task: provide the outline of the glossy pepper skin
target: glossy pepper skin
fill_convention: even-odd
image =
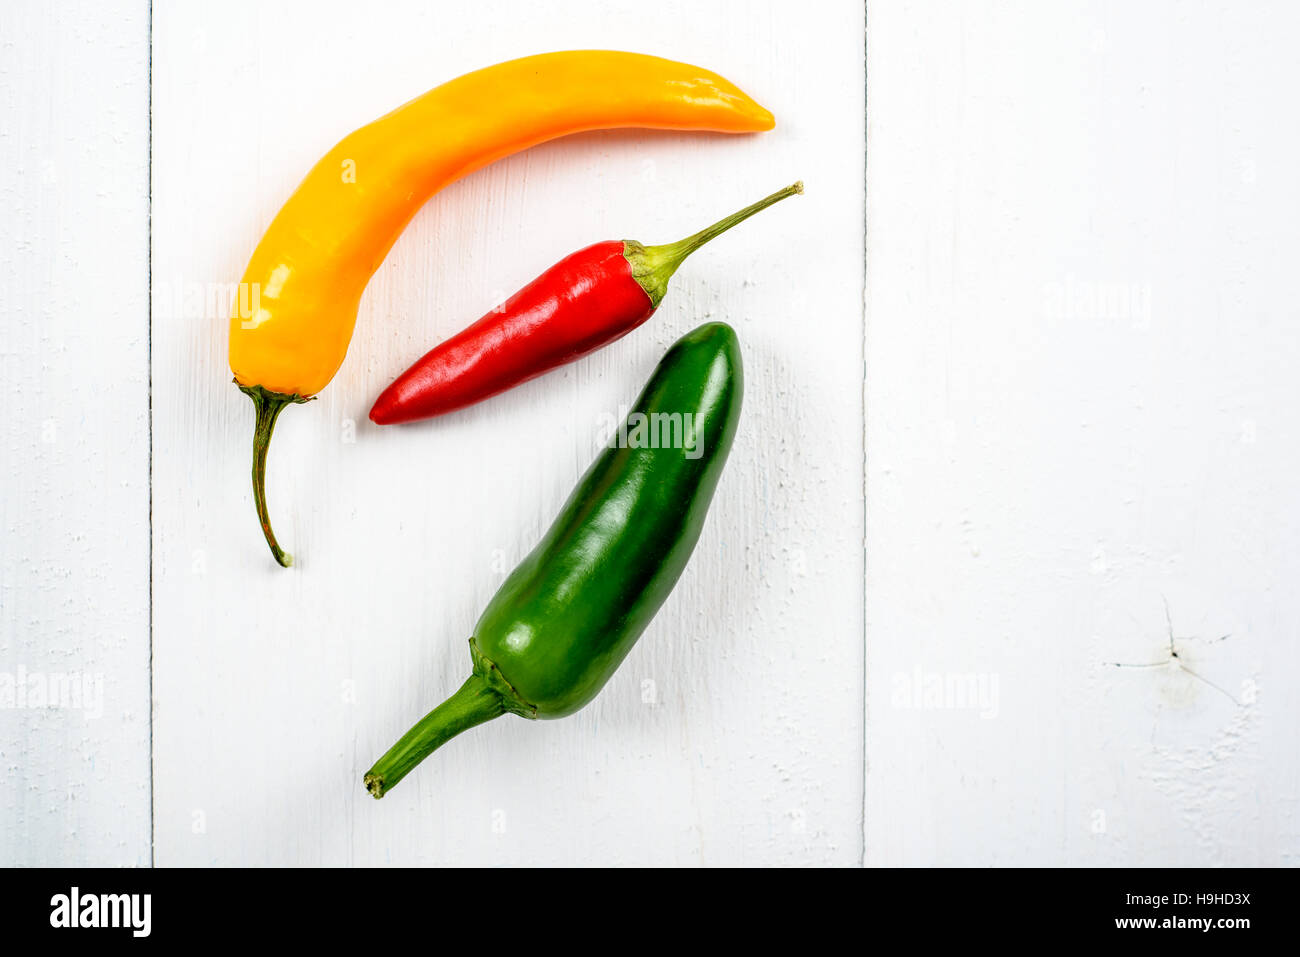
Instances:
[[[378,799],[431,752],[464,730],[508,712],[531,718],[558,718],[575,712],[597,695],[652,620],[684,570],[695,545],[737,429],[744,387],[739,345],[731,327],[713,322],[690,332],[670,348],[636,402],[624,428],[588,470],[541,541],[505,581],[482,614],[470,639],[472,674],[459,691],[419,722],[365,774],[365,786]],[[674,448],[671,441],[637,446],[635,422],[684,413],[698,416]]]
[[[378,424],[397,424],[441,415],[474,404],[585,355],[629,333],[650,318],[665,295],[670,278],[685,259],[700,246],[763,209],[804,189],[798,182],[676,243],[650,247],[634,241],[599,242],[561,260],[501,305],[458,334],[437,345],[395,380],[376,400],[369,417]]]
[[[448,413],[482,401],[589,353],[642,324],[656,311],[648,295],[634,279],[621,242],[601,242],[566,257],[494,310],[423,356],[380,394],[369,413],[371,420],[382,425],[410,422]]]
[[[743,133],[773,128],[772,115],[727,80],[699,67],[641,54],[590,50],[549,53],[507,62],[461,76],[426,93],[344,138],[313,167],[267,228],[244,273],[229,328],[229,358],[236,384],[254,400],[256,411],[253,484],[259,519],[272,554],[282,566],[292,564],[272,533],[265,502],[263,466],[276,417],[286,404],[307,401],[329,383],[347,354],[363,289],[409,221],[432,195],[450,183],[501,158],[558,137],[589,130],[630,127]]]

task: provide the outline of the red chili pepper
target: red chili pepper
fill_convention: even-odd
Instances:
[[[804,190],[801,183],[796,183],[677,243],[648,247],[634,241],[599,242],[564,258],[479,321],[432,349],[384,390],[369,413],[377,424],[392,424],[432,417],[469,406],[590,353],[637,328],[653,314],[665,294],[669,279],[690,253],[719,234],[770,205]]]

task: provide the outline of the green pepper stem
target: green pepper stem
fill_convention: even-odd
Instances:
[[[506,713],[506,704],[501,694],[492,688],[483,677],[474,673],[458,691],[422,719],[376,762],[363,779],[365,787],[376,799],[380,798],[430,754],[452,738],[469,729]]]
[[[647,246],[631,241],[625,242],[625,255],[632,267],[632,275],[650,297],[653,307],[657,308],[667,290],[668,281],[686,258],[697,249],[744,220],[790,196],[804,192],[803,181],[798,181],[686,238],[673,243],[656,246]]]
[[[310,401],[306,397],[273,392],[262,387],[238,385],[238,386],[254,403],[256,415],[253,445],[252,482],[256,510],[263,533],[273,555],[279,565],[287,568],[293,565],[292,555],[282,550],[278,544],[270,523],[265,494],[265,474],[268,449],[277,418],[287,404]]]

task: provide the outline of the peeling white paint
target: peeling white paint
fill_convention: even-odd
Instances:
[[[0,5],[0,384],[0,834],[0,865],[147,865],[150,859],[148,590],[149,582],[148,307],[147,303],[148,7],[143,1],[118,4],[17,2]]]
[[[1300,138],[1285,116],[1300,22],[1292,5],[874,3],[870,12],[869,283],[861,285],[861,11],[850,4],[677,3],[643,23],[632,5],[559,2],[526,22],[504,1],[459,8],[452,43],[437,5],[392,2],[370,17],[285,6],[157,4],[154,278],[199,293],[197,309],[160,295],[153,314],[156,793],[150,794],[146,260],[147,4],[4,4],[0,35],[24,37],[0,63],[0,246],[5,470],[0,498],[0,674],[103,675],[103,715],[72,707],[0,709],[0,864],[147,864],[156,839],[159,863],[731,863],[1300,865],[1297,561],[1300,356],[1292,295]],[[320,402],[284,414],[271,459],[271,508],[300,568],[277,572],[258,541],[246,484],[251,412],[227,381],[224,315],[209,315],[208,292],[235,281],[260,231],[324,145],[439,79],[534,49],[603,45],[644,49],[714,66],[777,111],[779,131],[750,141],[612,132],[545,146],[452,186],[413,222],[368,291],[351,356]],[[464,634],[508,567],[533,543],[591,457],[599,414],[629,400],[666,346],[706,319],[729,320],[743,337],[748,383],[746,421],[697,557],[656,624],[597,703],[564,723],[501,720],[462,737],[378,804],[361,792],[359,772],[465,674]],[[461,416],[407,430],[376,430],[364,416],[379,383],[563,254],[602,237],[665,241],[800,176],[809,192],[722,239],[683,268],[659,317],[612,349]],[[894,677],[917,674],[995,684],[996,708],[902,706]],[[864,397],[868,525],[861,527]],[[867,306],[865,392],[860,368],[863,295]]]
[[[319,401],[284,412],[270,456],[269,501],[278,534],[299,563],[290,573],[274,568],[259,537],[247,486],[252,407],[228,382],[224,323],[154,321],[157,856],[160,864],[399,863],[853,864],[861,859],[861,551],[862,11],[853,4],[822,4],[791,20],[778,4],[668,2],[647,19],[636,7],[563,1],[522,16],[516,2],[457,8],[455,36],[428,26],[429,4],[393,3],[362,19],[348,2],[303,15],[247,2],[214,8],[159,6],[155,12],[155,270],[197,283],[237,279],[256,237],[302,172],[344,132],[439,82],[502,59],[542,50],[595,46],[655,52],[715,68],[775,111],[778,130],[751,138],[622,132],[573,137],[498,163],[441,192],[415,219],[367,290],[349,358]],[[632,401],[668,345],[707,319],[728,321],[740,335],[747,384],[741,429],[695,558],[663,611],[601,696],[580,714],[554,723],[505,717],[454,740],[378,803],[361,788],[361,774],[409,725],[457,687],[468,672],[467,632],[508,568],[535,543],[593,456],[603,414]],[[720,238],[683,265],[655,318],[611,348],[463,413],[405,428],[375,428],[365,416],[377,392],[413,360],[564,255],[603,238],[669,242],[802,177],[808,190]],[[206,53],[189,43],[201,26]]]
[[[882,864],[1252,865],[1297,863],[1300,699],[1291,679],[1300,663],[1300,606],[1294,601],[1300,509],[1294,486],[1300,437],[1300,349],[1291,279],[1300,239],[1288,211],[1300,207],[1298,128],[1278,121],[1296,79],[1300,14],[1289,4],[1176,4],[944,2],[870,5],[868,42],[867,589],[867,863]],[[891,708],[888,675],[914,669],[999,675],[1000,715]],[[1166,602],[1178,657],[1170,658]]]

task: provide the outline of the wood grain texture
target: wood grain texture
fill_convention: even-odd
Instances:
[[[795,19],[781,3],[592,4],[567,1],[536,8],[515,4],[301,4],[159,5],[154,34],[154,556],[156,843],[159,864],[609,863],[622,864],[853,864],[862,856],[862,466],[861,367],[863,18],[857,4],[811,4]],[[300,563],[289,573],[274,568],[257,531],[248,484],[252,406],[229,382],[221,285],[236,282],[258,235],[308,166],[343,134],[429,87],[473,68],[544,49],[627,48],[703,64],[733,80],[776,113],[778,130],[759,137],[623,132],[576,136],[506,160],[445,190],[417,217],[369,286],[348,361],[317,402],[285,412],[270,456],[269,499],[278,534]],[[604,693],[580,715],[554,723],[505,718],[469,732],[429,760],[380,803],[363,793],[360,774],[417,718],[456,688],[468,671],[468,630],[506,572],[535,542],[594,455],[602,416],[631,401],[670,342],[705,320],[727,320],[740,333],[748,381],[742,427],[697,553],[670,601]],[[374,395],[415,358],[567,253],[599,239],[671,240],[800,177],[809,191],[747,223],[689,261],[653,322],[606,351],[466,412],[417,426],[378,429],[365,418]]]
[[[1299,864],[1296,661],[1298,352],[1289,273],[1300,247],[1295,179],[1300,133],[1283,106],[1296,81],[1297,14],[1288,5],[881,2],[870,10],[866,421],[862,421],[862,13],[850,3],[776,3],[554,4],[521,20],[519,4],[159,4],[155,25],[154,434],[155,834],[160,864],[499,863]],[[0,87],[0,270],[4,533],[0,541],[0,705],[16,677],[91,676],[91,706],[0,708],[0,864],[147,864],[150,858],[147,222],[147,5],[4,4],[0,7]],[[247,483],[251,407],[227,381],[225,303],[260,232],[306,168],[342,134],[438,81],[515,54],[581,46],[621,46],[706,63],[776,111],[779,130],[755,139],[626,133],[583,136],[520,155],[451,187],[419,215],[370,286],[349,361],[319,401],[284,413],[270,461],[271,507],[299,568],[275,570],[258,537]],[[466,674],[466,633],[499,581],[539,536],[593,454],[601,417],[631,399],[671,340],[712,317],[740,331],[749,375],[744,426],[699,550],[677,592],[616,679],[586,712],[556,723],[501,719],[461,737],[376,804],[358,782],[374,757]],[[375,392],[410,361],[567,252],[599,238],[670,240],[799,176],[810,191],[738,229],[686,264],[657,319],[604,353],[456,417],[403,429],[374,429],[364,417]],[[863,693],[863,426],[867,455],[866,689]]]
[[[1286,103],[1296,84],[1300,18],[1292,4],[885,3],[871,4],[868,35],[867,592],[867,863],[877,864],[1297,865],[1299,848],[1298,664],[1296,448],[1300,448],[1300,353],[1292,275],[1300,247],[1296,210],[1300,132]],[[985,702],[960,697],[969,676],[984,680]],[[1171,660],[1167,606],[1178,657]]]
[[[0,356],[3,362],[0,406],[0,676],[0,865],[140,865],[150,861],[148,557],[148,5],[142,1],[118,4],[17,2],[0,4]]]

